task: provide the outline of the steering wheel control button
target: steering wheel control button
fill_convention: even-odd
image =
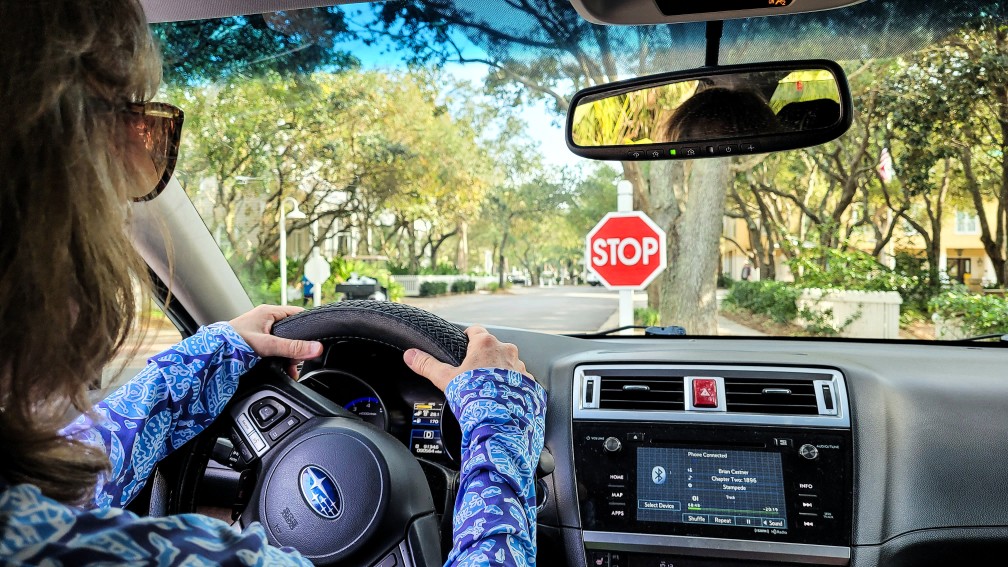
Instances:
[[[398,563],[396,554],[393,552],[376,565],[375,567],[397,567]]]
[[[258,453],[261,453],[266,448],[266,444],[264,440],[258,432],[254,432],[249,438],[252,449]]]
[[[293,429],[300,423],[300,419],[296,415],[292,415],[268,432],[269,439],[274,442],[280,439]]]
[[[610,567],[610,555],[608,552],[590,551],[588,555],[588,567]]]
[[[718,408],[718,390],[717,381],[712,378],[694,378],[692,381],[693,406],[699,408]]]
[[[237,420],[237,422],[242,432],[251,439],[251,438],[255,431],[250,421],[246,415],[242,414]]]
[[[267,429],[272,426],[281,419],[288,413],[288,408],[283,404],[274,398],[265,398],[252,404],[249,411],[259,428],[263,430]]]
[[[248,447],[243,441],[237,431],[232,430],[231,435],[231,440],[233,445],[240,455],[243,462],[248,463],[254,460],[256,456],[250,451]]]
[[[814,445],[810,444],[803,444],[799,450],[799,454],[806,459],[811,460],[815,460],[819,456],[819,452],[818,448]]]
[[[618,438],[610,436],[604,441],[603,446],[606,451],[611,453],[618,452],[622,448],[622,444]]]

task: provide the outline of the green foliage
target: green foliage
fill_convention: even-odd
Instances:
[[[972,335],[978,335],[998,333],[1008,333],[1008,299],[989,294],[983,295],[973,294],[961,286],[956,286],[932,299],[929,303],[929,307],[934,313],[947,320],[954,320],[958,322],[966,333]]]
[[[634,324],[640,326],[658,326],[660,323],[660,314],[658,310],[646,307],[638,307],[634,309]]]
[[[163,23],[152,26],[153,34],[162,46],[165,81],[192,84],[208,79],[212,81],[235,74],[250,76],[271,72],[286,74],[308,73],[322,66],[337,68],[355,66],[360,63],[350,53],[334,48],[338,41],[349,35],[343,11],[336,6],[311,9],[193,21]]]
[[[475,291],[476,287],[476,282],[473,280],[455,280],[452,284],[450,289],[452,293],[471,293]]]
[[[424,282],[420,284],[419,293],[420,297],[432,297],[446,294],[448,290],[448,286],[447,282]]]
[[[740,281],[734,282],[724,300],[726,304],[760,314],[766,315],[778,323],[790,323],[800,314],[796,303],[802,291],[783,282],[769,280],[757,281]]]
[[[422,275],[457,275],[460,273],[458,269],[454,264],[443,262],[439,262],[435,267],[427,267],[421,268],[420,273]]]
[[[818,246],[804,251],[788,262],[795,276],[796,286],[804,288],[833,289],[864,291],[899,291],[913,286],[916,282],[878,262],[873,256],[859,250],[844,250],[822,246]]]

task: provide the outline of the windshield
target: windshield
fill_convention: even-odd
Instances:
[[[626,323],[682,327],[688,335],[767,335],[946,340],[1008,331],[1008,302],[1005,298],[1008,213],[1008,31],[1003,7],[994,2],[882,1],[829,12],[725,22],[720,64],[819,58],[837,60],[847,72],[856,111],[852,128],[836,142],[796,151],[687,162],[594,162],[575,157],[566,148],[563,125],[572,95],[584,86],[704,65],[705,24],[619,27],[587,24],[566,0],[432,2],[359,4],[153,26],[166,54],[162,98],[184,108],[186,121],[176,175],[255,303],[315,304],[348,299],[384,299],[417,305],[455,321],[511,326],[557,333],[592,333]],[[621,318],[619,293],[586,263],[586,237],[617,204],[617,186],[624,184],[633,205],[665,233],[665,268],[625,301]],[[802,100],[815,81],[793,76],[781,84],[780,100]]]

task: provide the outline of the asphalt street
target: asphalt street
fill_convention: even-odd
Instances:
[[[450,296],[434,298],[404,298],[403,302],[432,312],[450,321],[462,323],[512,327],[554,333],[594,332],[605,326],[614,314],[618,304],[618,293],[601,287],[579,286],[535,287],[514,286],[505,292],[496,294],[478,293],[461,296]],[[636,294],[641,301],[646,300],[646,294]]]

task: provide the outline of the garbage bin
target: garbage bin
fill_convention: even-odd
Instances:
[[[344,300],[386,300],[388,297],[388,291],[386,287],[380,285],[376,279],[365,276],[359,278],[356,274],[352,274],[350,279],[343,283],[335,285],[335,291],[344,294]]]

